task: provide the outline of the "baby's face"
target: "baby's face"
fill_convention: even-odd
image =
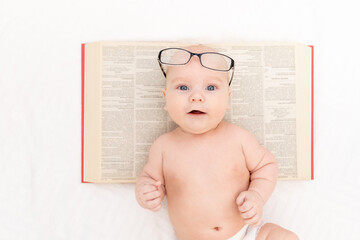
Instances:
[[[230,109],[229,102],[229,98],[231,91],[229,87],[228,72],[215,71],[202,67],[197,56],[193,56],[190,61],[186,65],[176,66],[171,66],[167,72],[166,87],[163,92],[166,102],[164,109],[167,110],[171,118],[180,126],[183,131],[194,134],[200,134],[216,128],[223,118],[227,109]],[[198,53],[210,51],[215,51],[201,46],[186,48],[190,51]]]

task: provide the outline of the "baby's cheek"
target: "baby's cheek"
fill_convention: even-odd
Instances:
[[[220,120],[225,116],[226,110],[226,106],[221,105],[219,106],[214,107],[213,112],[214,112],[214,116],[219,120],[220,118]]]
[[[180,118],[179,114],[179,111],[177,111],[173,109],[169,110],[168,111],[169,115],[173,121],[175,121],[178,125],[179,123]]]

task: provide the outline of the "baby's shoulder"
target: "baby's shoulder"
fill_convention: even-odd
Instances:
[[[249,131],[242,127],[236,124],[228,122],[225,122],[226,129],[226,133],[228,136],[232,136],[238,140],[242,141],[246,141],[255,139],[254,135]]]
[[[153,143],[154,146],[158,146],[160,148],[165,148],[167,144],[168,145],[171,140],[172,136],[171,137],[171,132],[167,132],[157,137]]]

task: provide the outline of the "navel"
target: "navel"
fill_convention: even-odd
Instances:
[[[221,229],[222,228],[217,226],[213,228],[215,231],[220,231]]]

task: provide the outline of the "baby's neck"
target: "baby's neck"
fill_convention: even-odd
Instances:
[[[176,130],[178,135],[184,138],[198,139],[210,137],[211,136],[218,132],[222,125],[223,125],[224,121],[223,119],[217,126],[203,133],[197,134],[189,132],[183,129],[179,126]]]

